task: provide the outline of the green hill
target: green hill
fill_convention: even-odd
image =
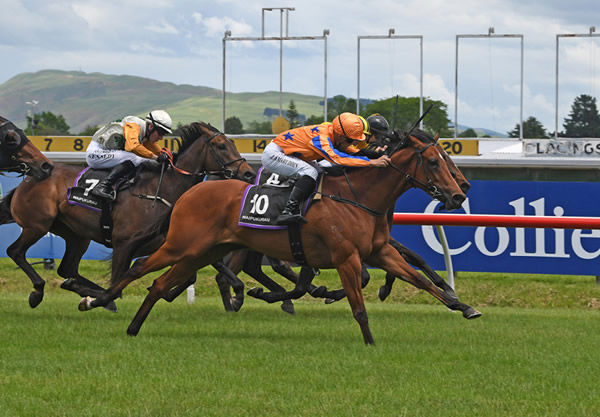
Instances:
[[[25,102],[36,99],[39,103],[34,111],[38,112],[47,111],[64,116],[73,133],[81,132],[87,125],[101,125],[129,114],[142,115],[155,108],[163,108],[171,114],[175,124],[196,121],[209,122],[217,127],[221,126],[222,103],[221,90],[202,86],[180,85],[139,77],[124,75],[112,75],[74,71],[45,70],[34,73],[22,73],[0,85],[0,114],[24,128],[27,111],[31,109]],[[279,108],[279,92],[270,91],[262,93],[226,93],[226,117],[238,116],[245,126],[253,120],[260,121],[271,120],[262,114],[266,108]],[[292,93],[283,93],[283,107],[285,112],[291,99],[294,100],[298,112],[307,116],[323,114],[322,97]]]

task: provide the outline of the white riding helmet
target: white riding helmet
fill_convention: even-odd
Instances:
[[[172,135],[172,119],[166,111],[162,110],[153,110],[146,116],[146,120],[154,124],[154,126],[160,128],[166,132]]]

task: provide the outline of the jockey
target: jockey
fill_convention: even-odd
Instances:
[[[262,157],[262,164],[268,169],[276,173],[297,179],[296,180],[288,201],[280,216],[276,220],[276,224],[306,223],[300,212],[300,204],[311,194],[315,187],[319,169],[315,161],[323,158],[333,164],[354,167],[364,167],[369,166],[384,167],[390,164],[390,158],[384,155],[372,160],[365,156],[357,155],[361,148],[365,148],[367,144],[367,134],[370,134],[368,122],[363,118],[355,114],[346,112],[339,115],[330,123],[323,123],[319,125],[304,126],[286,131],[278,135],[264,150]]]
[[[91,190],[91,194],[112,200],[116,198],[114,187],[116,180],[133,172],[136,167],[149,159],[164,163],[168,160],[168,156],[157,143],[167,133],[172,133],[172,119],[165,110],[153,110],[146,116],[145,120],[135,116],[126,116],[121,122],[112,122],[99,129],[94,135],[86,151],[86,161],[91,168],[98,169],[112,168],[106,177],[96,186]]]

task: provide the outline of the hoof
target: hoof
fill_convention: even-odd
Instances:
[[[264,290],[261,288],[257,287],[253,287],[247,291],[247,295],[248,295],[255,298],[261,298],[262,294],[263,296]]]
[[[327,304],[331,304],[338,301],[338,300],[331,298],[325,298],[324,303]]]
[[[470,306],[469,308],[463,311],[462,313],[464,318],[469,319],[474,319],[479,317],[483,314]]]
[[[234,296],[235,297],[231,297],[231,305],[234,311],[236,312],[240,310],[243,304],[243,298],[239,298]]]
[[[44,293],[36,290],[37,291],[33,291],[30,293],[28,301],[31,308],[35,308],[41,303],[43,299]]]
[[[381,286],[378,292],[378,296],[381,301],[383,301],[388,297],[390,293],[389,289],[385,286]]]
[[[116,313],[117,311],[117,307],[114,301],[112,301],[106,306],[104,306],[105,309],[111,312]]]
[[[295,315],[295,309],[293,303],[289,300],[285,300],[287,301],[282,302],[281,307],[282,310],[287,313],[291,315]]]
[[[92,309],[91,303],[93,299],[89,296],[82,298],[78,306],[79,311],[87,311]]]
[[[132,327],[131,325],[130,325],[127,330],[127,335],[132,336],[137,336],[137,335],[139,332],[139,328]]]

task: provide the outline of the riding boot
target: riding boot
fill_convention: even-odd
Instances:
[[[300,206],[310,195],[314,190],[316,182],[313,178],[307,175],[304,175],[297,180],[291,192],[285,207],[282,212],[275,221],[275,224],[280,225],[287,225],[297,223],[307,223],[306,219],[301,215]]]
[[[106,177],[101,181],[91,190],[91,194],[105,199],[114,200],[116,199],[116,192],[114,189],[114,184],[118,179],[130,174],[135,170],[135,165],[130,161],[128,160],[113,167]]]

